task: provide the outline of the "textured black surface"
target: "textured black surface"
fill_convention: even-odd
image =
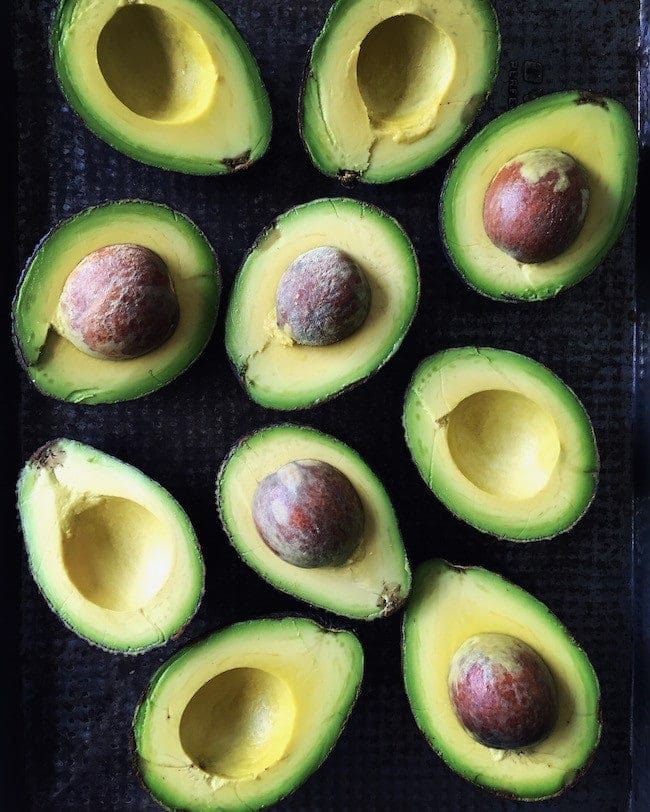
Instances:
[[[632,528],[632,362],[635,307],[633,233],[631,226],[598,272],[554,301],[528,305],[492,303],[465,289],[446,264],[438,238],[436,204],[447,158],[416,178],[383,187],[356,187],[351,195],[376,203],[398,218],[415,242],[422,268],[422,301],[414,326],[397,356],[369,383],[321,407],[291,417],[332,433],[354,446],[382,477],[394,501],[413,565],[434,555],[492,567],[533,592],[564,620],[592,658],[602,684],[604,732],[593,766],[579,785],[544,809],[623,810],[630,788],[630,544]],[[223,349],[223,306],[213,340],[198,363],[178,381],[142,401],[107,407],[67,407],[39,395],[23,380],[20,406],[23,455],[60,434],[85,441],[136,465],[170,489],[188,511],[198,531],[207,564],[207,591],[201,610],[179,642],[135,659],[107,655],[81,642],[50,613],[23,566],[21,646],[26,808],[42,810],[142,810],[156,807],[139,786],[130,766],[129,725],[136,699],[157,666],[191,637],[232,621],[279,611],[303,612],[303,605],[272,590],[239,561],[218,525],[213,496],[214,473],[230,445],[247,430],[284,418],[248,403],[228,367]],[[309,46],[324,18],[329,0],[278,3],[222,1],[252,47],[270,92],[275,126],[270,153],[252,169],[227,178],[197,179],[141,166],[98,141],[69,110],[55,85],[47,51],[47,31],[54,2],[23,0],[14,11],[15,64],[18,80],[18,253],[22,264],[41,235],[57,220],[101,200],[137,196],[168,203],[192,217],[210,238],[222,263],[226,297],[236,269],[251,242],[276,214],[313,197],[342,194],[342,188],[313,170],[297,136],[296,103],[299,79]],[[477,342],[522,351],[545,363],[575,389],[592,417],[602,458],[601,486],[590,512],[571,533],[553,541],[521,546],[490,540],[451,517],[420,480],[403,443],[400,420],[403,391],[418,360],[441,347]],[[522,806],[497,799],[461,781],[430,750],[412,720],[400,679],[399,616],[364,626],[326,617],[329,622],[356,628],[365,647],[367,666],[361,697],[338,746],[321,770],[280,807],[287,810],[502,810]],[[496,4],[503,30],[502,64],[495,91],[481,121],[536,93],[577,87],[618,96],[634,114],[636,103],[635,50],[639,10],[636,2],[530,1],[501,0]]]

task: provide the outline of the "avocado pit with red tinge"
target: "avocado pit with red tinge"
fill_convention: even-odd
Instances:
[[[75,267],[66,280],[59,302],[58,321],[62,334],[81,351],[88,355],[109,360],[125,360],[139,357],[160,347],[174,332],[179,320],[179,304],[167,266],[159,255],[147,248],[133,244],[118,244],[104,247],[90,253]]]
[[[264,543],[285,562],[302,568],[337,567],[348,561],[360,544],[364,526],[364,512],[360,497],[349,479],[335,467],[323,461],[307,459],[289,462],[264,478],[257,487],[253,497],[252,512],[256,527]]]
[[[483,221],[486,233],[492,243],[521,263],[532,264],[545,262],[558,256],[568,249],[580,233],[588,210],[590,192],[587,174],[571,155],[556,149],[533,149],[515,156],[500,169],[492,180],[485,195],[483,209]]]
[[[280,280],[276,295],[276,316],[278,326],[286,331],[297,344],[311,346],[327,346],[338,342],[350,336],[360,328],[369,313],[371,296],[369,283],[363,272],[350,256],[339,249],[331,246],[322,246],[310,250],[297,257],[289,266]]]
[[[473,738],[487,747],[503,750],[516,750],[534,745],[546,738],[555,726],[558,715],[558,703],[556,687],[549,669],[537,653],[520,639],[500,633],[482,633],[468,638],[455,653],[451,661],[448,679],[450,699],[458,720]]]

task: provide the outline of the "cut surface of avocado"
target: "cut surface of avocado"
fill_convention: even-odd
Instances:
[[[492,572],[476,567],[457,567],[439,559],[422,564],[415,572],[413,592],[404,617],[403,634],[403,665],[406,690],[416,722],[431,745],[449,766],[465,778],[485,788],[516,799],[539,800],[557,795],[577,780],[588,767],[600,737],[599,683],[589,660],[561,623],[544,604],[525,591]],[[523,641],[541,657],[551,673],[558,694],[559,710],[555,726],[541,742],[518,751],[496,750],[479,743],[467,732],[458,719],[449,697],[448,678],[450,664],[455,653],[468,638],[483,633],[506,634]]]
[[[383,486],[372,471],[350,447],[332,437],[309,428],[293,425],[279,425],[260,430],[239,442],[226,459],[218,476],[217,491],[218,506],[224,529],[243,560],[272,585],[307,602],[344,616],[369,620],[391,614],[404,602],[410,589],[410,570],[393,507]],[[289,462],[304,459],[318,460],[331,464],[347,477],[360,497],[365,518],[363,535],[359,547],[343,566],[302,569],[282,560],[264,543],[256,527],[252,513],[252,502],[257,485],[263,478]]]
[[[419,270],[416,256],[409,238],[394,219],[373,206],[346,198],[317,200],[295,207],[279,217],[260,237],[248,255],[235,281],[226,318],[226,347],[233,366],[250,397],[262,406],[286,410],[308,407],[332,397],[373,374],[397,351],[414,317],[419,297]],[[320,246],[334,246],[349,255],[365,275],[370,287],[370,310],[362,325],[349,337],[328,346],[308,346],[296,344],[286,332],[278,328],[276,318],[276,293],[280,280],[290,264],[301,254]]]
[[[552,537],[571,528],[585,512],[592,500],[597,486],[599,459],[591,422],[580,401],[564,383],[541,364],[517,353],[489,348],[465,347],[445,350],[423,361],[416,371],[407,391],[403,416],[407,445],[422,477],[436,495],[455,515],[486,533],[513,540],[526,541]]]
[[[469,127],[490,91],[497,72],[500,42],[495,12],[487,0],[405,0],[387,3],[374,0],[338,0],[332,7],[312,49],[302,91],[301,108],[301,133],[315,166],[327,175],[358,179],[370,183],[388,182],[419,172],[447,152]]]
[[[184,648],[159,669],[135,712],[133,726],[138,770],[149,791],[164,805],[173,809],[231,811],[261,809],[291,792],[319,767],[337,740],[356,699],[363,673],[363,651],[356,637],[350,632],[329,630],[301,617],[240,622]]]
[[[14,338],[19,358],[36,387],[44,393],[68,402],[90,404],[109,403],[137,398],[155,391],[183,372],[198,356],[210,338],[216,319],[221,287],[220,273],[214,253],[202,232],[186,217],[162,205],[136,200],[125,200],[90,208],[59,224],[41,242],[28,262],[18,285],[13,305]],[[57,308],[66,279],[81,260],[95,250],[120,243],[140,245],[155,252],[166,264],[178,300],[180,317],[173,334],[158,348],[139,357],[128,360],[102,359],[85,354],[63,336],[57,324]]]
[[[464,280],[480,293],[495,299],[541,300],[552,297],[583,279],[600,263],[622,232],[636,187],[638,149],[635,127],[626,109],[615,99],[576,92],[561,92],[543,96],[507,112],[492,121],[462,149],[449,170],[441,195],[440,218],[443,237],[450,259]],[[568,153],[583,169],[589,182],[589,201],[585,221],[575,241],[557,257],[537,264],[522,264],[493,244],[486,233],[483,221],[483,203],[488,186],[501,167],[515,156],[533,149],[556,149]]]
[[[31,573],[51,608],[71,630],[88,641],[112,652],[135,653],[164,644],[182,631],[196,611],[203,593],[204,567],[195,532],[185,512],[164,488],[134,467],[79,442],[60,438],[43,446],[26,462],[18,482],[18,507]]]
[[[116,149],[144,163],[191,174],[223,174],[249,165],[265,154],[271,135],[271,112],[268,97],[253,56],[231,20],[212,0],[151,0],[147,2],[117,3],[113,0],[61,0],[51,31],[51,47],[58,81],[70,105],[93,132]]]

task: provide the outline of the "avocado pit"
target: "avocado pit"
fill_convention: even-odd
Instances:
[[[485,195],[483,209],[483,220],[485,231],[492,243],[521,263],[532,264],[545,262],[558,256],[568,249],[580,233],[586,217],[590,195],[588,178],[584,170],[570,154],[556,149],[542,148],[527,151],[516,156],[506,163],[493,178]]]
[[[75,267],[66,280],[59,300],[58,321],[62,334],[81,351],[88,355],[108,360],[127,360],[143,355],[161,346],[174,332],[179,320],[179,305],[167,267],[162,258],[146,247],[132,244],[118,244],[104,247],[90,253]]]
[[[352,555],[360,544],[364,526],[364,511],[359,495],[348,478],[334,466],[318,460],[305,459],[288,463],[265,477],[259,484],[253,496],[252,512],[256,527],[264,543],[285,562],[303,568],[330,567],[342,566]]]
[[[516,750],[534,745],[546,738],[552,730],[558,717],[558,701],[556,687],[549,669],[537,652],[517,637],[499,633],[481,633],[468,638],[455,653],[451,661],[448,678],[449,694],[455,714],[468,733],[484,746],[501,750]]]

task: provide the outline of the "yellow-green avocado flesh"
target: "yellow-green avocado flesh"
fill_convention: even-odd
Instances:
[[[600,691],[597,677],[588,658],[556,616],[542,603],[527,592],[494,573],[478,567],[457,567],[439,559],[422,564],[415,572],[413,592],[405,613],[403,625],[403,668],[406,691],[417,723],[432,747],[453,770],[474,783],[508,797],[524,800],[540,800],[557,795],[577,781],[589,766],[600,737]],[[539,654],[551,673],[558,693],[559,713],[554,729],[542,742],[520,751],[495,750],[478,743],[460,724],[449,697],[448,676],[451,661],[458,648],[471,636],[483,633],[500,633],[520,638]]]
[[[497,300],[541,300],[549,298],[576,284],[593,271],[611,249],[623,230],[636,188],[638,149],[635,126],[623,104],[613,99],[575,91],[549,94],[507,112],[492,121],[464,147],[453,162],[444,184],[440,204],[440,220],[443,239],[450,259],[465,282],[480,293]],[[504,164],[523,152],[541,148],[551,148],[569,153],[585,171],[589,185],[589,202],[585,221],[576,240],[556,258],[538,264],[522,264],[495,246],[486,234],[483,222],[483,202],[489,184]]]
[[[28,460],[20,475],[17,488],[18,508],[30,571],[50,607],[70,629],[84,639],[110,652],[136,653],[164,644],[181,632],[196,611],[203,593],[204,567],[195,532],[184,510],[164,488],[134,467],[79,442],[60,438],[43,446]]]
[[[179,375],[197,358],[209,339],[216,320],[221,284],[217,261],[205,236],[188,218],[162,205],[136,200],[127,200],[105,204],[85,210],[55,227],[39,244],[27,264],[18,285],[13,305],[14,338],[19,359],[36,387],[44,393],[64,401],[87,404],[111,403],[137,398],[155,391]],[[131,360],[102,359],[85,354],[64,337],[57,326],[57,309],[62,290],[70,273],[83,258],[97,249],[120,243],[130,243],[146,247],[158,254],[166,264],[178,300],[180,313],[179,323],[170,338],[157,349]]]
[[[508,540],[525,541],[550,538],[571,528],[588,509],[597,487],[599,459],[591,421],[577,397],[560,379],[536,361],[513,352],[489,348],[464,347],[441,351],[422,362],[415,372],[406,394],[403,417],[407,445],[420,474],[434,493],[455,515],[482,531]]]
[[[224,529],[243,560],[272,585],[314,605],[348,617],[369,620],[389,615],[398,609],[408,596],[411,579],[409,566],[393,507],[381,482],[356,452],[339,440],[309,428],[286,424],[263,429],[245,438],[234,447],[222,465],[217,482],[217,502]],[[330,463],[349,479],[361,500],[365,518],[363,535],[359,548],[342,567],[299,568],[282,560],[263,542],[253,520],[252,503],[257,484],[265,477],[287,463],[302,459],[312,459]]]
[[[225,341],[231,363],[251,399],[268,408],[287,410],[309,407],[332,397],[369,377],[391,358],[399,347],[414,317],[419,298],[419,268],[414,249],[407,235],[395,220],[376,207],[347,198],[316,200],[296,207],[283,214],[260,236],[245,260],[234,283],[226,318]],[[276,323],[276,292],[280,280],[289,265],[302,253],[324,245],[337,248],[349,255],[363,272],[370,286],[370,310],[363,324],[348,338],[328,346],[304,346],[296,344]]]
[[[54,19],[50,40],[57,79],[68,102],[89,128],[118,151],[140,161],[166,169],[192,174],[224,174],[250,165],[265,153],[271,136],[271,111],[267,93],[252,54],[231,20],[212,0],[148,0],[144,2],[116,2],[112,0],[61,0]]]
[[[264,808],[291,792],[319,767],[337,741],[358,694],[363,672],[363,650],[352,632],[328,630],[305,618],[289,617],[242,622],[224,629],[180,651],[157,671],[134,715],[133,730],[138,769],[147,788],[165,807],[200,812],[211,810],[234,812]]]
[[[301,100],[301,132],[312,161],[325,174],[346,180],[357,178],[368,183],[384,183],[411,175],[431,165],[454,145],[474,120],[493,84],[498,68],[500,41],[496,15],[488,0],[403,0],[387,3],[376,0],[338,0],[332,7],[312,49],[304,81]]]

